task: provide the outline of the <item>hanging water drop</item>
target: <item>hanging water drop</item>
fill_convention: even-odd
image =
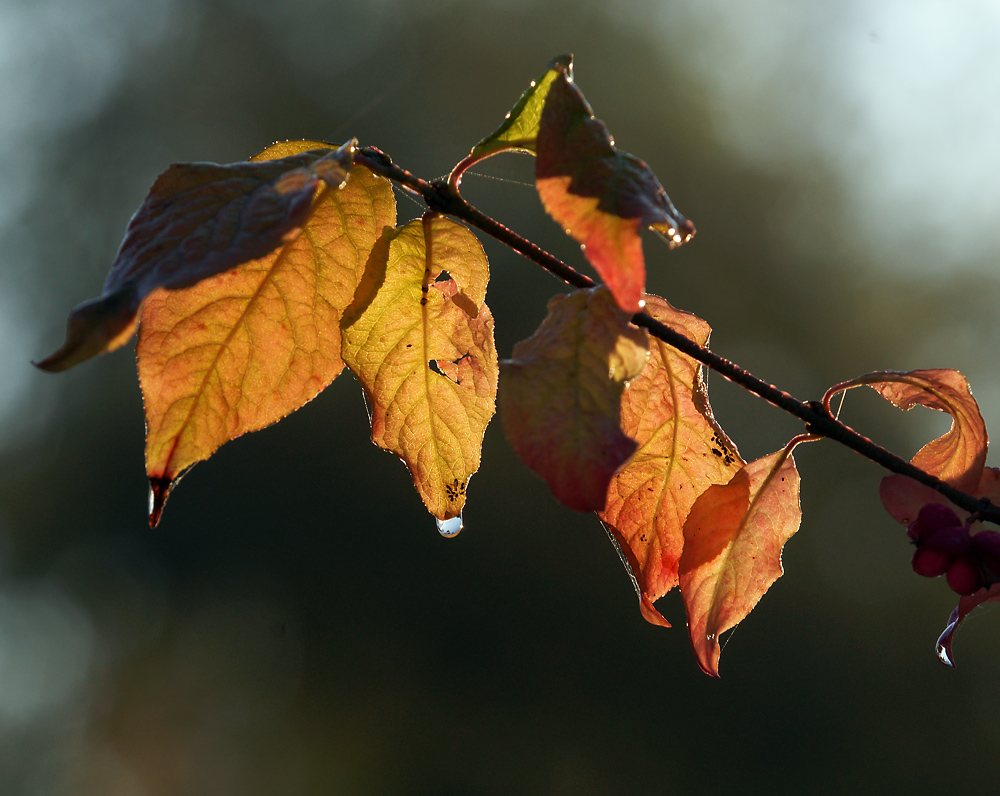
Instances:
[[[159,522],[164,507],[172,485],[173,481],[167,478],[150,478],[149,505],[149,524],[151,528],[155,528]]]
[[[438,531],[443,537],[450,538],[457,536],[459,532],[463,529],[463,518],[461,514],[457,516],[449,519],[443,520],[435,517],[435,521]]]

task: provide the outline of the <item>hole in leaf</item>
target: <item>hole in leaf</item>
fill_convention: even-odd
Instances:
[[[439,360],[430,360],[427,367],[434,372],[445,377],[454,383],[460,385],[461,381],[455,376],[457,375],[454,369],[450,368],[448,373],[440,367]],[[471,355],[467,353],[457,359],[452,361],[443,360],[448,364],[456,366],[465,359]]]
[[[438,282],[449,281],[451,278],[447,271],[442,270],[441,272],[435,280],[436,284]]]

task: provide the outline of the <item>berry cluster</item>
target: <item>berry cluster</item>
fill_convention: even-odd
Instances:
[[[1000,532],[983,530],[972,536],[969,531],[970,522],[963,522],[949,507],[939,504],[928,504],[922,507],[917,517],[908,527],[907,533],[916,547],[912,561],[913,570],[918,574],[927,577],[945,575],[949,588],[961,595],[969,595],[1000,580]]]

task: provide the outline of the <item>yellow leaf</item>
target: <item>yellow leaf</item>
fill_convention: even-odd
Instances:
[[[427,508],[439,521],[459,516],[465,504],[467,482],[479,467],[483,434],[494,413],[498,372],[491,313],[484,302],[489,273],[486,255],[471,231],[443,217],[427,215],[398,229],[387,231],[372,253],[357,294],[343,318],[343,357],[363,386],[370,402],[373,442],[403,459]]]
[[[572,74],[572,55],[566,54],[554,59],[543,74],[529,86],[496,130],[477,144],[470,153],[469,160],[480,160],[502,151],[512,150],[534,154],[540,121],[545,102],[550,86],[560,73]]]

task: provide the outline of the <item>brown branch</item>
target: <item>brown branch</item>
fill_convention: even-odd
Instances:
[[[722,376],[803,421],[808,433],[835,440],[888,470],[911,478],[937,491],[957,506],[986,520],[1000,525],[1000,510],[988,500],[974,497],[923,471],[857,432],[834,417],[822,402],[800,400],[704,347],[641,311],[632,317],[632,322],[652,335]],[[455,184],[446,180],[426,181],[393,164],[385,154],[374,148],[360,148],[355,157],[355,162],[399,184],[420,197],[431,210],[460,219],[518,252],[573,287],[588,288],[595,286],[594,281],[472,206],[461,197]]]

